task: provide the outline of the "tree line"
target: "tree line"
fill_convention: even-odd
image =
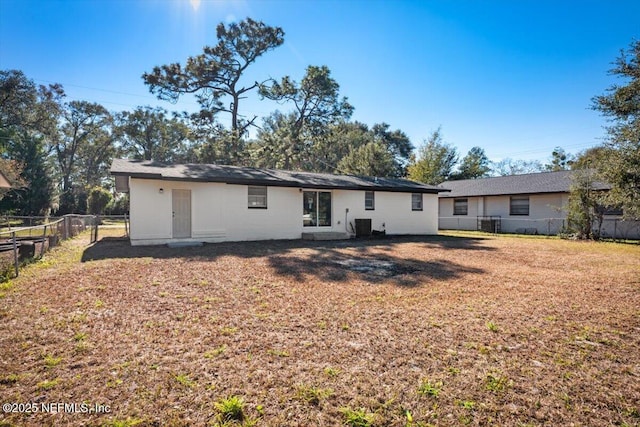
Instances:
[[[354,108],[340,92],[340,87],[326,65],[308,65],[300,82],[288,76],[277,79],[267,78],[260,82],[248,80],[246,71],[253,66],[258,58],[284,43],[284,30],[248,18],[242,22],[217,25],[217,44],[203,47],[202,54],[186,58],[185,62],[155,66],[141,78],[158,99],[173,102],[188,94],[194,95],[200,107],[196,113],[171,112],[161,107],[139,106],[130,111],[111,112],[98,103],[77,100],[67,101],[61,84],[37,85],[19,70],[0,70],[0,167],[15,185],[0,201],[1,211],[24,215],[79,213],[107,208],[112,212],[127,210],[127,199],[112,196],[112,184],[107,171],[114,157],[124,157],[168,163],[209,163],[333,173],[391,177],[405,177],[430,184],[438,184],[446,180],[567,169],[582,162],[583,157],[592,159],[590,166],[612,159],[609,154],[598,157],[591,153],[573,157],[559,147],[554,150],[548,163],[507,159],[497,163],[490,162],[482,147],[473,147],[462,159],[454,146],[444,142],[441,129],[434,130],[417,149],[402,130],[392,128],[387,123],[367,124],[351,120]],[[249,96],[275,101],[282,107],[263,118],[245,113],[242,102]],[[624,118],[619,119],[612,100],[620,97],[611,93],[595,99],[594,106],[613,119],[628,121],[631,114],[625,105]],[[627,146],[619,142],[627,137],[628,131],[614,126],[610,143],[600,149],[626,153]],[[618,67],[625,76],[629,65],[637,67],[637,43],[634,57],[624,57]],[[230,124],[225,126],[220,119],[226,116]]]

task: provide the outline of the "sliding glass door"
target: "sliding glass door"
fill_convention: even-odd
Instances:
[[[331,226],[331,215],[332,209],[331,192],[315,191],[303,191],[303,225],[306,227],[317,227],[315,226],[326,227]]]

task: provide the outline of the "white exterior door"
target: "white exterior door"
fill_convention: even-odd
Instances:
[[[172,192],[172,214],[173,218],[172,223],[172,238],[191,238],[191,190],[173,189]]]

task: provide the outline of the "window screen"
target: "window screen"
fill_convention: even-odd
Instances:
[[[529,196],[512,196],[510,199],[510,215],[519,216],[529,216]]]
[[[412,211],[422,211],[423,209],[423,195],[420,193],[415,193],[413,194],[412,195]]]
[[[454,209],[453,214],[456,215],[468,215],[468,199],[466,198],[463,198],[459,199],[454,199]]]
[[[374,191],[366,191],[365,194],[365,210],[374,210],[375,208],[375,195]]]

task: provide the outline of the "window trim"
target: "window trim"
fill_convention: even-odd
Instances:
[[[375,210],[375,191],[365,191],[365,210],[371,211],[369,210]],[[369,207],[367,203],[367,202],[369,199],[371,203]],[[370,199],[367,198],[367,195],[371,194],[369,195],[371,195]]]
[[[467,216],[468,214],[468,198],[454,198],[453,201],[453,215]],[[464,209],[460,209],[460,211],[457,211],[457,207],[456,204],[457,202],[461,203],[465,203],[459,207],[464,207]]]
[[[510,216],[530,216],[530,196],[526,195],[524,196],[510,196],[510,200],[509,213]],[[514,211],[514,201],[526,201],[526,214],[524,211],[524,203],[520,206],[521,212],[516,209]]]
[[[412,193],[411,196],[411,210],[414,211],[423,211],[423,194],[421,193]],[[416,206],[415,202],[417,197],[419,197],[419,206]]]
[[[268,186],[253,186],[249,185],[251,186],[247,186],[247,207],[250,209],[268,209]],[[252,197],[264,197],[264,204],[252,204]],[[251,189],[259,189],[264,191],[264,195],[260,194],[251,194]],[[257,199],[253,199],[256,201],[257,203]]]

